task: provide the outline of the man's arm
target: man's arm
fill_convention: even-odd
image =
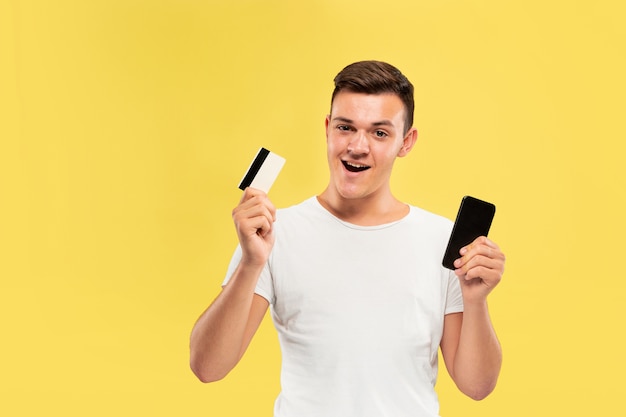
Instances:
[[[242,258],[229,281],[215,300],[197,321],[192,331],[190,341],[190,366],[195,375],[203,382],[209,382],[221,379],[238,363],[259,326],[269,305],[268,301],[254,293],[258,279],[268,258],[274,242],[274,237],[272,225],[275,219],[275,209],[265,194],[260,191],[247,188],[239,204],[233,211],[233,217],[242,251]]]
[[[457,386],[463,393],[476,400],[483,399],[492,392],[495,387],[502,363],[502,354],[500,345],[491,322],[487,304],[487,296],[500,281],[504,270],[505,257],[496,244],[484,237],[479,237],[471,244],[461,250],[462,257],[455,262],[456,273],[460,281],[464,304],[464,312],[446,315],[444,322],[444,329],[441,345],[442,355],[449,373]]]
[[[190,366],[195,375],[203,382],[207,383],[222,379],[232,370],[242,357],[256,331],[261,323],[269,305],[266,299],[254,293],[254,288],[250,292],[243,286],[230,281],[211,305],[200,317],[193,328],[190,341]],[[231,280],[236,280],[235,275]]]

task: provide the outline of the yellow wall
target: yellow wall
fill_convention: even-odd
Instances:
[[[368,0],[282,1],[107,0],[0,1],[0,416],[270,416],[278,385],[279,352],[272,324],[267,319],[242,363],[226,380],[206,386],[196,381],[188,368],[188,335],[195,319],[217,293],[236,239],[229,214],[241,194],[236,187],[258,146],[266,146],[288,160],[270,195],[278,206],[289,205],[321,191],[327,180],[323,126],[334,75],[347,63],[363,59],[384,59],[400,67],[416,85],[419,143],[411,155],[398,163],[393,185],[398,197],[453,218],[462,195],[471,194],[496,202],[498,210],[491,233],[508,255],[507,273],[489,302],[506,357],[497,391],[479,404],[461,397],[443,374],[439,386],[443,417],[614,415],[622,406],[625,343],[623,338],[625,173],[624,164],[626,74],[624,8],[619,1],[393,1]]]

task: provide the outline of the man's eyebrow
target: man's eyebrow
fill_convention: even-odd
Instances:
[[[341,116],[337,116],[333,118],[332,119],[333,122],[340,122],[350,124],[354,124],[353,120]],[[389,120],[385,119],[380,121],[374,122],[373,121],[372,126],[389,126],[393,127],[393,123]]]
[[[350,119],[344,117],[338,116],[333,118],[332,117],[332,121],[341,122],[349,124],[353,124],[353,121]]]

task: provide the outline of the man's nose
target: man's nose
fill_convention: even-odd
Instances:
[[[367,154],[369,151],[369,144],[366,136],[364,132],[357,131],[348,145],[348,150],[350,153],[359,155],[362,154]]]

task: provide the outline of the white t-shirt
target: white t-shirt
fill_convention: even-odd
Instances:
[[[281,391],[275,403],[275,417],[381,417],[438,416],[439,404],[434,388],[438,369],[438,350],[442,335],[444,315],[463,311],[463,303],[458,279],[453,272],[442,267],[441,262],[452,226],[450,220],[411,206],[410,213],[399,221],[377,226],[357,226],[336,218],[313,197],[298,205],[278,211],[275,225],[276,241],[268,262],[258,282],[256,293],[270,301],[273,320],[278,332],[282,352]],[[241,257],[241,249],[237,248],[224,283],[228,281]]]

